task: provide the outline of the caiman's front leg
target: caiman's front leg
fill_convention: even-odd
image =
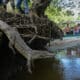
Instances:
[[[13,52],[15,55],[16,53],[14,48],[15,44],[16,36],[14,35],[9,38],[13,41],[9,41],[9,47]]]
[[[14,47],[13,49],[13,45],[10,41],[9,43],[9,47],[12,51],[15,55],[16,53]]]
[[[32,73],[31,66],[31,60],[32,62],[31,54],[28,54],[27,62],[28,72],[31,73]]]

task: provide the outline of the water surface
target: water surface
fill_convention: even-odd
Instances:
[[[19,79],[20,80],[80,80],[80,59],[77,55],[77,57],[72,55],[67,55],[63,56],[63,55],[64,54],[59,54],[57,58],[47,59],[40,60],[36,60],[34,63],[33,72],[32,74],[26,74],[25,72],[21,73],[21,76],[19,75],[17,80]],[[60,56],[62,55],[62,57]],[[22,75],[22,79],[21,77]]]

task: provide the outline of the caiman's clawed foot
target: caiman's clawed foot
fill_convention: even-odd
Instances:
[[[32,73],[32,72],[31,68],[28,68],[28,71],[31,75]]]

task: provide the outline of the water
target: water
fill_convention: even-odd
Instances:
[[[63,80],[80,80],[80,58],[65,58],[60,60],[62,68],[63,68]]]
[[[60,65],[59,60],[55,60],[54,58],[52,59],[47,59],[39,60],[35,61],[34,70],[33,68],[33,73],[31,74],[27,74],[24,72],[20,74],[19,75],[18,77],[17,75],[17,80],[62,80],[61,74],[63,74],[59,71],[62,71],[59,69],[62,69],[58,66]]]
[[[63,57],[63,53],[60,53],[56,58],[48,59],[38,60],[33,63],[35,63],[34,67],[33,72],[32,74],[26,74],[25,72],[20,74],[19,75],[17,80],[80,80],[80,59],[77,55],[77,57],[72,55],[64,55]]]

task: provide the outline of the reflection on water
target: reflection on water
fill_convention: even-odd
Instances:
[[[62,80],[80,80],[80,58],[66,58],[59,60],[61,61],[61,65],[63,69],[63,75],[64,79]]]
[[[80,58],[79,57],[67,56],[67,55],[64,57],[60,57],[57,59],[52,58],[54,59],[50,59],[38,60],[33,63],[35,63],[34,67],[33,72],[32,74],[28,74],[24,71],[25,72],[21,73],[21,76],[19,74],[19,78],[16,80],[80,80]],[[62,55],[61,53],[60,55]],[[22,78],[20,77],[22,76]]]
[[[60,64],[58,60],[56,60],[53,58],[54,59],[49,59],[39,60],[35,61],[34,70],[33,68],[33,73],[31,75],[29,74],[24,73],[26,72],[22,73],[21,73],[23,78],[25,79],[20,78],[22,77],[20,76],[19,75],[17,80],[62,80],[62,76],[61,78],[62,74],[60,71],[61,71],[59,65]]]
[[[62,80],[61,77],[60,69],[59,65],[59,61],[52,59],[51,60],[49,59],[47,60],[41,60],[36,62],[36,66],[34,72],[33,70],[32,80]],[[38,62],[38,63],[37,64],[37,62]]]

